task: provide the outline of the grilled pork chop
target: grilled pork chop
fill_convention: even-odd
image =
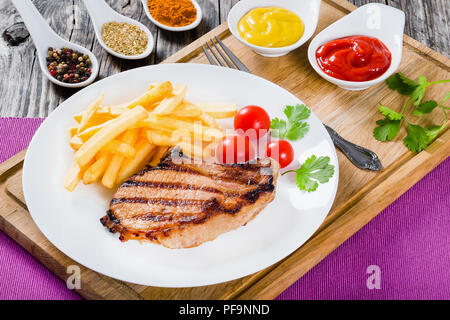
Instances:
[[[196,164],[172,160],[174,155],[181,159],[182,155],[178,148],[167,153],[158,166],[154,167],[149,166],[122,184],[110,202],[110,208],[105,216],[100,219],[101,223],[113,233],[120,232],[120,241],[134,240],[148,240],[170,248],[186,248],[193,247],[214,239],[221,234],[230,231],[248,223],[252,219],[274,199],[279,167],[277,162],[268,158],[253,163],[226,165],[206,163]]]

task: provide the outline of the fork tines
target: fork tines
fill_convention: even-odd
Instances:
[[[250,73],[249,69],[245,66],[229,48],[216,36],[216,37],[210,39],[212,46],[207,41],[206,44],[207,48],[202,44],[202,48],[205,54],[211,65],[219,65],[225,67],[236,69]]]

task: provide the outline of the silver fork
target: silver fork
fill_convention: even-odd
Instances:
[[[348,141],[341,137],[335,130],[324,124],[324,125],[336,147],[340,149],[355,166],[362,169],[377,171],[382,170],[382,165],[377,155],[372,151]],[[211,45],[207,42],[201,46],[207,58],[211,65],[218,65],[250,73],[250,71],[237,57],[218,37],[210,38]]]

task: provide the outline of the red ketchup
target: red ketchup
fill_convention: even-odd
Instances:
[[[350,36],[331,41],[319,47],[316,52],[316,57],[319,67],[329,76],[342,80],[359,82],[372,80],[377,78],[387,71],[391,64],[391,53],[387,47],[377,38],[366,36]]]

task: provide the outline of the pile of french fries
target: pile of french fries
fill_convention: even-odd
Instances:
[[[195,104],[186,100],[187,85],[180,84],[173,86],[171,82],[166,82],[152,84],[144,94],[126,104],[113,106],[108,106],[103,103],[104,98],[103,94],[97,99],[83,112],[74,117],[77,125],[69,129],[70,135],[70,146],[75,152],[75,160],[64,181],[64,186],[71,193],[82,180],[84,184],[89,184],[99,182],[107,188],[114,188],[146,165],[157,165],[168,148],[179,145],[185,155],[195,158],[204,158],[218,139],[223,138],[223,130],[215,120],[234,117],[237,111],[237,104],[230,103]]]

